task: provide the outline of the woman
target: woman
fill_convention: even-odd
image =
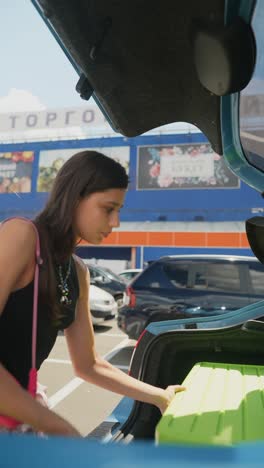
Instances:
[[[93,151],[85,151],[76,154],[63,165],[56,178],[46,206],[34,221],[39,233],[43,263],[40,269],[40,278],[38,310],[37,364],[38,369],[49,354],[55,342],[59,330],[64,329],[68,347],[75,372],[79,377],[109,390],[143,402],[154,404],[163,412],[175,393],[184,389],[180,386],[170,386],[165,390],[139,381],[125,374],[97,355],[95,348],[93,328],[89,308],[89,273],[80,258],[73,254],[76,244],[82,239],[93,244],[100,244],[119,224],[119,210],[123,205],[128,183],[128,177],[123,167],[112,159]],[[12,417],[30,426],[36,431],[53,434],[76,436],[81,434],[68,422],[30,396],[26,389],[31,361],[31,340],[33,285],[35,258],[36,234],[32,225],[21,219],[12,219],[2,225],[0,234],[0,414]]]

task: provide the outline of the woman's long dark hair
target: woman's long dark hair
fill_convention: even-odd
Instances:
[[[128,183],[128,177],[124,167],[113,159],[95,151],[91,151],[87,150],[76,154],[66,161],[59,171],[56,177],[47,203],[45,207],[37,216],[34,221],[38,229],[40,237],[42,258],[44,262],[40,274],[40,288],[39,293],[41,298],[51,311],[53,320],[57,323],[61,315],[61,311],[57,301],[55,263],[59,264],[68,260],[75,250],[76,237],[73,231],[73,221],[75,213],[79,200],[97,192],[102,192],[111,189],[127,189]]]

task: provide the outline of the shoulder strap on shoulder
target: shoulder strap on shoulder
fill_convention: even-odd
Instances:
[[[21,219],[31,224],[35,230],[36,236],[35,258],[36,260],[35,266],[34,281],[33,311],[32,330],[32,361],[30,373],[29,378],[29,382],[28,389],[31,394],[35,396],[36,392],[37,382],[36,357],[37,333],[37,323],[38,301],[39,279],[39,267],[43,262],[41,257],[40,244],[39,234],[36,226],[33,221],[27,218],[21,217],[11,217],[1,222],[4,223],[12,219]]]

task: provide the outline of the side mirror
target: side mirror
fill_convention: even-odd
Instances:
[[[254,254],[258,259],[262,263],[264,263],[264,217],[258,216],[251,218],[246,221],[246,232],[249,244]]]

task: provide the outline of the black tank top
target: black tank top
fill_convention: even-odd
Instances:
[[[31,364],[32,326],[34,280],[28,286],[11,293],[0,317],[0,362],[21,384],[25,388],[27,388],[29,372]],[[38,369],[49,354],[55,343],[59,330],[65,329],[74,321],[76,304],[79,296],[79,286],[75,262],[72,260],[70,274],[67,282],[69,287],[69,297],[71,300],[71,304],[63,306],[63,316],[60,320],[59,324],[55,326],[52,321],[51,314],[46,305],[42,304],[39,298],[38,305],[37,351],[36,356],[36,361]]]

